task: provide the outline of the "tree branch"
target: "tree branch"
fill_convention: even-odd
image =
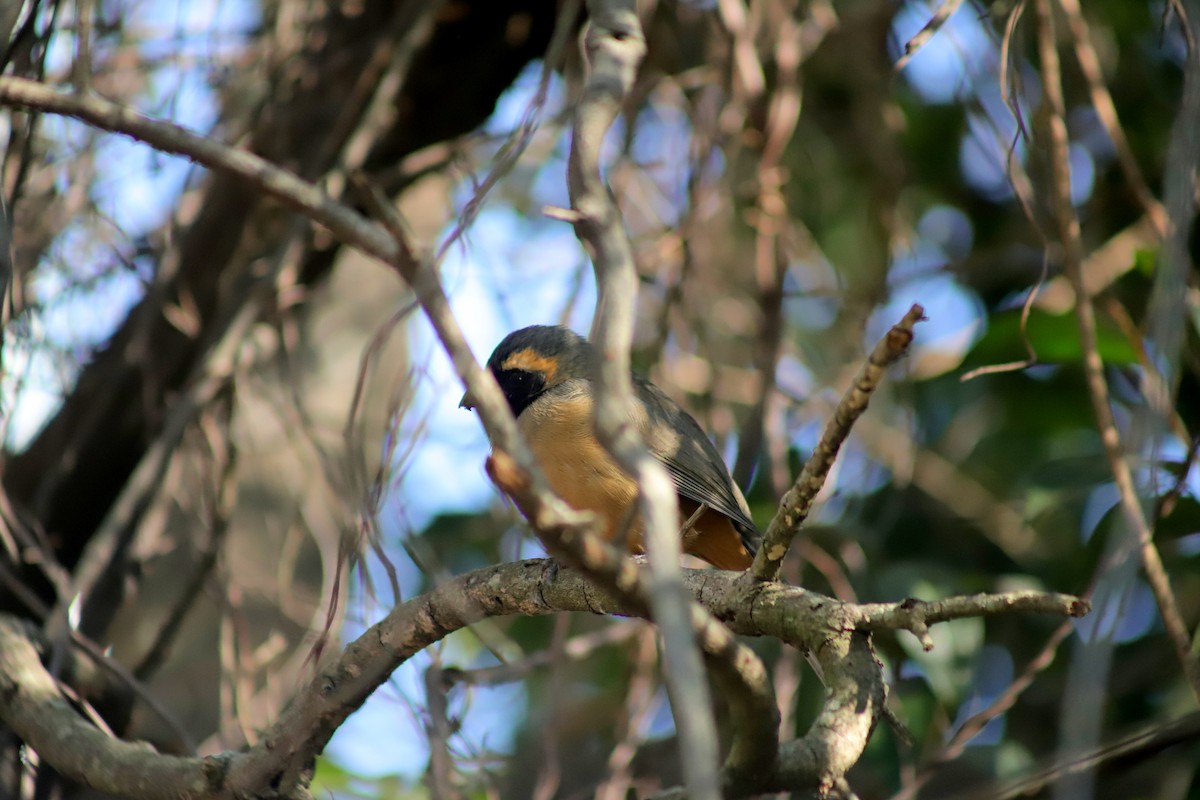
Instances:
[[[592,257],[598,290],[597,306],[591,339],[604,355],[596,379],[595,422],[598,439],[627,473],[637,480],[649,562],[648,600],[663,636],[664,673],[679,734],[680,753],[685,783],[695,800],[714,800],[719,797],[718,747],[712,700],[692,629],[688,599],[683,589],[679,561],[681,554],[674,487],[664,467],[653,457],[631,423],[636,403],[630,372],[634,309],[639,287],[631,247],[621,216],[600,173],[600,154],[604,138],[634,82],[646,48],[635,0],[588,0],[590,19],[584,42],[587,70],[583,92],[576,108],[568,171],[568,190],[576,216],[575,232]]]
[[[324,667],[250,750],[202,758],[182,758],[157,754],[150,748],[110,738],[93,728],[64,700],[17,619],[0,614],[0,718],[56,769],[95,789],[139,800],[183,800],[227,796],[304,797],[302,775],[344,720],[408,658],[445,636],[482,618],[512,615],[536,616],[566,611],[646,617],[637,601],[599,587],[581,572],[558,568],[553,561],[535,559],[480,569],[445,582],[429,592],[404,603],[346,647],[338,659]],[[776,637],[816,657],[830,692],[820,716],[805,737],[780,747],[777,767],[759,777],[758,788],[730,787],[731,794],[804,787],[831,788],[858,759],[882,710],[885,684],[868,639],[868,631],[911,626],[915,614],[929,624],[953,618],[1029,611],[1078,614],[1086,612],[1086,603],[1067,596],[1020,593],[860,606],[841,602],[797,587],[749,582],[740,573],[684,569],[683,583],[692,596],[739,635]]]
[[[1007,611],[1029,613],[1052,614],[1073,617],[1083,617],[1090,609],[1090,603],[1072,595],[1026,591],[1018,591],[999,594],[980,594],[948,598],[938,601],[926,601],[911,599],[896,603],[865,604],[854,607],[859,620],[856,628],[873,631],[884,629],[907,630],[917,636],[926,651],[933,649],[934,644],[928,632],[928,625],[960,618],[993,615]]]
[[[39,82],[13,77],[0,77],[0,104],[69,116],[101,129],[129,136],[164,152],[179,155],[208,168],[246,179],[257,189],[328,228],[341,239],[384,261],[394,260],[399,254],[395,242],[386,232],[345,205],[334,200],[315,185],[245,149],[229,146],[176,125],[149,118],[129,108],[95,97],[60,92]]]
[[[0,615],[0,718],[49,764],[62,774],[100,792],[140,800],[144,798],[198,798],[218,791],[227,756],[207,758],[185,758],[162,755],[147,746],[111,738],[89,723],[65,698],[54,680],[41,663],[38,652],[19,620],[8,615]]]
[[[679,735],[681,762],[689,795],[696,800],[720,797],[721,791],[757,785],[762,776],[772,771],[778,748],[779,714],[765,666],[752,651],[737,642],[727,628],[689,600],[683,581],[677,504],[672,480],[631,425],[637,403],[631,378],[630,360],[638,282],[632,249],[620,212],[601,175],[600,155],[604,139],[633,84],[646,47],[634,0],[591,0],[588,5],[591,18],[584,44],[588,68],[582,96],[577,107],[567,177],[576,234],[592,257],[598,289],[597,309],[591,339],[604,355],[596,379],[595,419],[598,438],[626,472],[636,478],[649,558],[647,594],[653,617],[662,632],[666,680]],[[718,771],[718,745],[711,697],[697,646],[697,639],[719,688],[728,698],[736,736],[722,776]]]
[[[1099,349],[1094,307],[1084,285],[1082,268],[1084,255],[1080,224],[1071,199],[1071,181],[1066,113],[1053,17],[1049,0],[1038,0],[1036,6],[1038,17],[1038,47],[1046,102],[1051,113],[1047,115],[1052,191],[1051,201],[1065,271],[1075,293],[1075,313],[1079,330],[1087,389],[1110,469],[1119,491],[1120,507],[1126,524],[1133,533],[1140,549],[1143,569],[1185,677],[1195,698],[1200,701],[1200,660],[1190,652],[1190,638],[1142,505],[1112,411],[1102,358]],[[1200,86],[1196,65],[1199,56],[1193,51],[1188,58],[1189,68],[1188,82],[1194,106]],[[1177,358],[1178,347],[1163,352],[1167,358]],[[1160,342],[1165,348],[1170,342]]]
[[[0,77],[0,102],[73,116],[101,128],[121,132],[238,177],[325,226],[345,242],[392,265],[413,288],[477,406],[496,450],[488,471],[530,519],[549,551],[583,567],[601,588],[576,572],[553,570],[540,561],[503,565],[464,575],[396,608],[388,618],[349,645],[336,662],[323,670],[250,751],[207,759],[171,759],[107,738],[80,721],[24,647],[7,643],[21,634],[2,617],[5,647],[0,648],[0,716],[51,764],[83,782],[137,798],[227,795],[303,796],[308,766],[337,728],[396,667],[425,646],[480,618],[510,614],[543,614],[566,610],[646,616],[647,600],[639,568],[590,531],[595,521],[558,501],[538,472],[495,381],[473,358],[434,273],[421,265],[396,224],[390,231],[370,221],[316,187],[258,157],[95,98],[67,95],[30,81]],[[884,685],[866,633],[895,623],[911,628],[934,621],[945,609],[886,609],[864,616],[852,606],[793,587],[753,581],[735,573],[685,571],[680,581],[707,610],[693,606],[687,622],[706,650],[721,688],[735,687],[739,737],[725,775],[725,789],[732,794],[801,785],[831,788],[860,756],[882,707]],[[771,635],[811,653],[822,667],[830,694],[817,723],[801,741],[775,747],[775,709],[761,664],[731,637],[730,631],[747,635]],[[810,462],[825,461],[802,475],[810,497],[793,488],[786,525],[773,523],[781,559],[798,525],[816,493],[837,449],[885,367],[901,355],[922,312],[916,306],[875,351],[829,426],[839,436],[825,440]],[[737,783],[738,768],[759,761],[769,742],[768,764],[753,783]],[[651,548],[678,548],[671,518],[671,541]],[[599,339],[623,343],[616,328]],[[387,202],[372,194],[385,221]],[[628,380],[627,361],[618,380]],[[659,512],[645,509],[648,521]]]
[[[777,512],[769,525],[750,573],[759,580],[775,580],[792,541],[805,521],[836,457],[857,418],[866,410],[871,394],[880,382],[886,369],[903,355],[912,341],[914,325],[923,319],[924,309],[915,303],[906,314],[877,344],[843,396],[823,432],[820,440],[791,489],[785,495]]]

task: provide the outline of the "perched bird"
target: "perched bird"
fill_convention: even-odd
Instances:
[[[634,479],[624,472],[595,437],[593,418],[593,377],[601,356],[590,342],[565,327],[532,326],[511,333],[495,348],[488,363],[553,490],[572,507],[593,512],[603,520],[605,536],[611,541],[626,533],[629,552],[643,553],[642,524],[635,507],[639,489]],[[634,384],[638,405],[632,420],[655,457],[666,467],[678,490],[681,525],[705,503],[708,509],[683,533],[683,550],[722,569],[743,570],[751,565],[760,537],[743,497],[718,452],[695,420],[654,385],[635,375]],[[475,408],[469,393],[463,397],[460,407]]]

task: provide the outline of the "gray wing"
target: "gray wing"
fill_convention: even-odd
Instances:
[[[646,418],[638,423],[650,449],[668,471],[675,483],[679,494],[698,503],[704,503],[729,518],[738,530],[743,543],[752,554],[756,552],[760,538],[743,495],[734,483],[721,456],[697,422],[658,388],[641,377],[634,376],[635,389],[646,413]]]

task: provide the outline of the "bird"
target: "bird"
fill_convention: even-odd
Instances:
[[[633,554],[644,553],[643,526],[635,507],[639,487],[596,439],[593,422],[594,380],[602,356],[591,342],[564,326],[533,325],[510,333],[496,347],[486,364],[498,383],[535,458],[555,493],[575,509],[598,515],[605,538],[614,542],[624,534],[626,548]],[[665,466],[677,489],[684,551],[722,570],[746,570],[752,563],[761,538],[744,497],[717,450],[696,420],[647,379],[633,374],[636,406],[631,419],[655,458]],[[460,408],[475,409],[469,390],[460,401]],[[703,512],[689,527],[682,524],[704,506]]]

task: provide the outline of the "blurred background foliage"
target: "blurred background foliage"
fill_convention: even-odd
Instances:
[[[867,602],[1024,588],[1099,594],[1093,616],[1075,624],[1024,616],[939,625],[928,654],[907,634],[876,637],[906,737],[881,727],[850,779],[860,798],[990,796],[1059,754],[1067,729],[1088,718],[1093,746],[1149,726],[1165,732],[1055,796],[1200,798],[1196,709],[1147,587],[1118,545],[1126,535],[1086,390],[1071,288],[1062,274],[1052,214],[1036,16],[1026,2],[936,3],[919,0],[643,2],[649,49],[634,98],[608,144],[608,177],[625,214],[642,278],[634,362],[696,415],[724,451],[764,527],[870,344],[915,301],[928,310],[911,357],[890,377],[844,450],[812,522],[784,568],[787,580],[848,600]],[[4,450],[0,605],[42,623],[82,593],[78,628],[132,667],[174,721],[131,700],[113,728],[174,752],[210,752],[253,740],[321,656],[404,599],[471,568],[540,553],[482,475],[486,444],[473,417],[455,407],[462,388],[395,277],[228,178],[60,117],[7,111],[1,116],[5,295],[0,403]],[[589,267],[568,226],[540,212],[564,204],[571,103],[579,86],[578,3],[543,0],[421,2],[274,0],[24,0],[0,10],[4,72],[88,91],[252,149],[343,196],[349,175],[362,171],[391,195],[431,255],[480,358],[509,330],[539,321],[588,326],[595,297]],[[318,765],[315,791],[332,797],[619,797],[676,782],[678,767],[653,634],[639,623],[583,617],[487,620],[415,658],[344,727]],[[1147,338],[1151,294],[1165,264],[1161,204],[1189,44],[1173,2],[1053,2],[1068,117],[1072,201],[1079,216],[1112,401],[1181,611],[1194,636],[1200,616],[1200,483],[1193,465],[1200,414],[1200,247],[1191,216],[1182,352]],[[753,644],[771,669],[788,737],[803,733],[819,708],[822,686],[799,654],[764,640]],[[25,792],[36,767],[9,757],[0,770],[3,792]],[[897,69],[921,26],[955,5],[958,9]],[[1098,106],[1086,59],[1094,59],[1118,117]]]

